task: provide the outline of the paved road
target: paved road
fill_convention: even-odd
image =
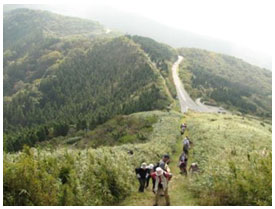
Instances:
[[[182,62],[184,58],[182,56],[178,56],[178,60],[173,64],[172,69],[172,74],[173,78],[176,88],[178,98],[180,103],[181,111],[182,113],[186,112],[190,109],[199,112],[227,112],[222,108],[220,107],[208,106],[200,102],[200,98],[197,99],[196,102],[194,102],[184,88],[184,86],[181,81],[178,75],[178,68],[180,63]]]

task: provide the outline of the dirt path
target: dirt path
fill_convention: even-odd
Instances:
[[[178,159],[182,151],[182,144],[183,136],[177,141],[177,148],[175,153],[171,157],[171,161],[169,166],[173,175],[172,179],[169,183],[169,193],[171,204],[171,206],[191,206],[198,205],[197,200],[192,196],[191,192],[187,189],[188,179],[191,176],[185,177],[179,173],[178,163]],[[134,192],[127,198],[120,205],[127,206],[152,206],[154,203],[154,199],[155,197],[152,191],[152,182],[150,182],[149,188],[146,189],[144,193]],[[165,206],[165,198],[161,196],[159,203],[160,206]],[[138,189],[138,182],[135,187],[137,192]],[[188,166],[192,161],[192,159],[189,159]]]

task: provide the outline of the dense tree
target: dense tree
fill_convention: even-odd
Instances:
[[[241,60],[236,58],[199,49],[189,49],[185,48],[180,50],[181,53],[185,58],[181,67],[180,75],[188,92],[189,92],[194,99],[201,97],[205,100],[213,104],[218,104],[230,109],[239,111],[243,113],[267,117],[271,117],[272,108],[271,105],[272,92],[271,87],[271,72],[249,64]]]
[[[175,52],[172,48],[147,38],[123,36],[116,38],[101,38],[95,39],[90,37],[90,33],[96,33],[97,29],[102,29],[93,22],[85,21],[82,24],[80,19],[73,19],[42,12],[22,9],[8,14],[4,19],[4,41],[15,40],[4,46],[4,97],[4,129],[7,139],[12,145],[4,146],[10,151],[19,150],[24,144],[32,145],[37,142],[47,140],[53,137],[66,135],[70,125],[74,125],[77,130],[88,128],[92,129],[118,114],[129,114],[134,112],[166,108],[170,103],[163,80],[168,78],[168,64],[175,59]],[[18,31],[22,32],[21,36],[8,36],[13,31]],[[41,127],[50,127],[50,133],[46,134]],[[69,22],[62,30],[56,27]],[[78,28],[78,32],[81,36],[74,36]],[[36,38],[30,45],[34,33]],[[57,26],[48,25],[48,21]],[[44,28],[40,26],[46,21]],[[26,31],[21,28],[25,25]]]

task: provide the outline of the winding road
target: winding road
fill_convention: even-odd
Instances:
[[[178,71],[179,65],[183,60],[184,59],[182,56],[178,56],[178,60],[173,64],[172,69],[172,74],[173,78],[176,88],[177,94],[179,101],[181,109],[181,112],[184,113],[188,111],[190,109],[197,112],[217,112],[215,113],[228,112],[223,109],[224,108],[219,107],[209,106],[202,103],[201,104],[200,98],[196,99],[196,102],[194,102],[184,88],[184,86],[181,81],[178,75]]]

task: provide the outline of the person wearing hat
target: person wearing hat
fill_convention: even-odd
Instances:
[[[148,176],[146,180],[146,184],[145,188],[148,188],[150,179],[151,179],[151,175],[154,171],[154,165],[153,164],[149,164],[149,166],[147,166],[149,176],[148,174]],[[154,180],[153,182],[153,189],[154,187]]]
[[[170,205],[170,199],[168,193],[168,183],[171,178],[172,178],[172,174],[163,170],[161,167],[157,167],[155,173],[154,171],[151,175],[154,180],[155,178],[154,194],[155,192],[155,202],[154,206],[157,206],[158,204],[159,197],[162,193],[163,191],[165,198],[167,207],[168,206]]]
[[[147,165],[144,161],[144,163],[142,163],[140,168],[137,168],[135,169],[136,175],[139,181],[140,186],[139,187],[139,192],[144,192],[145,185],[146,183],[146,179],[148,178],[149,174],[149,168],[148,170]]]
[[[189,172],[192,174],[199,172],[199,168],[197,163],[192,163],[189,169]]]

